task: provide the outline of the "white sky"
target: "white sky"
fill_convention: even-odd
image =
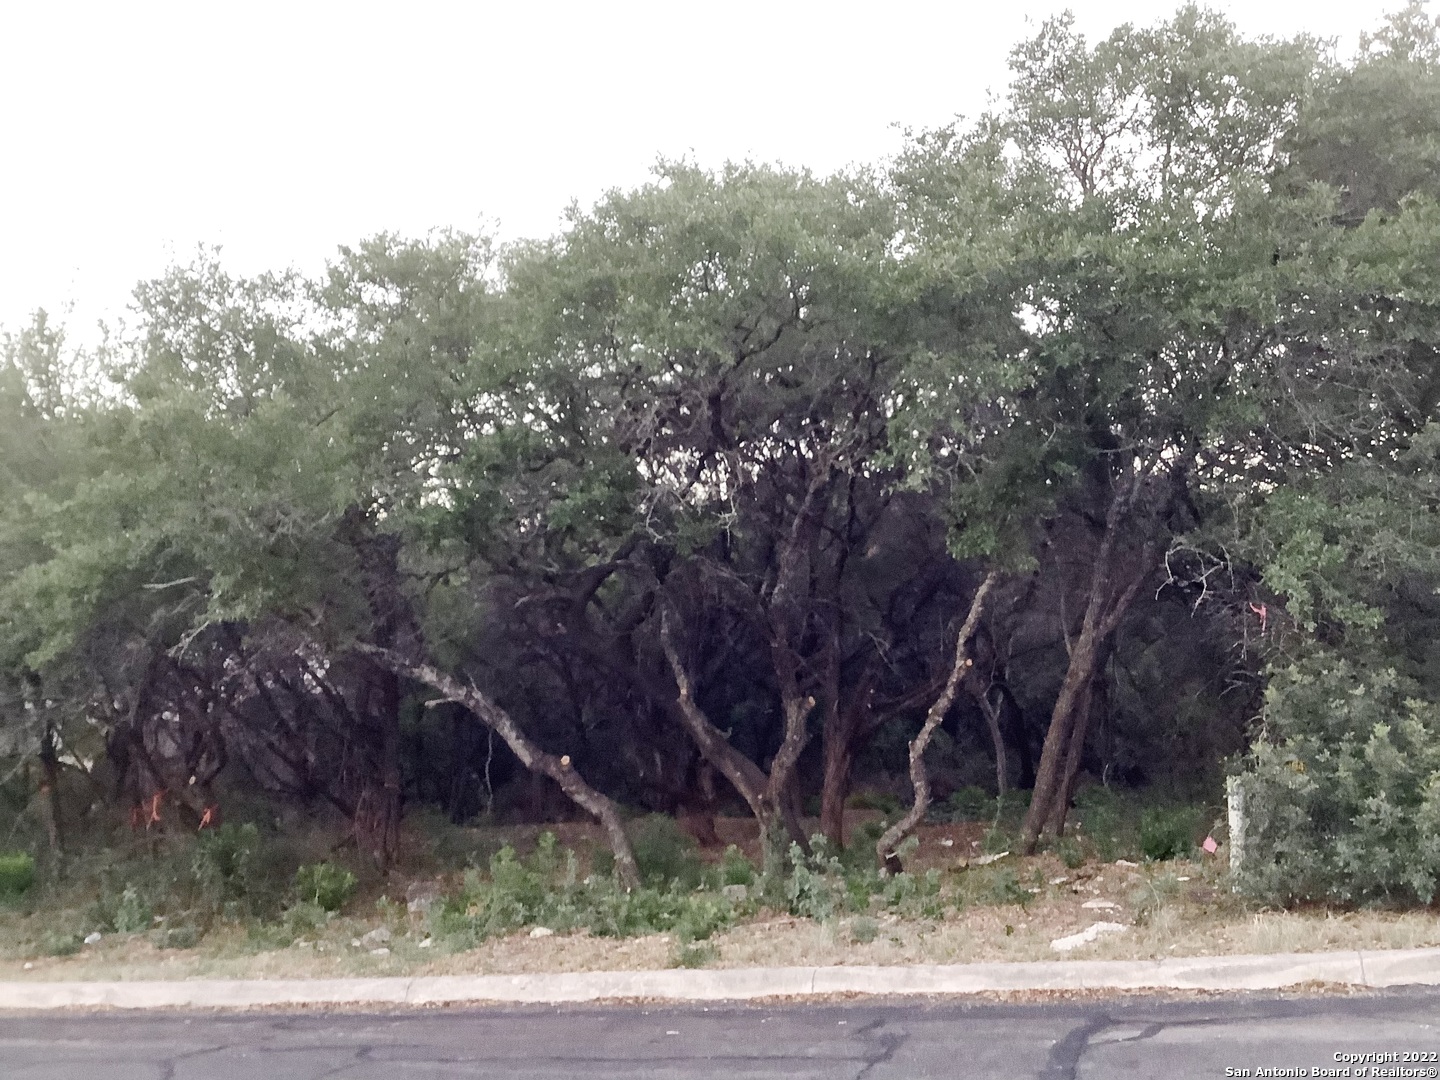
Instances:
[[[221,245],[225,263],[242,274],[292,265],[314,273],[338,246],[385,229],[416,235],[436,226],[494,224],[504,239],[549,234],[572,198],[588,204],[607,188],[641,183],[658,155],[689,155],[708,165],[749,157],[827,170],[886,155],[900,143],[895,125],[928,126],[984,108],[986,89],[1004,90],[1008,49],[1065,0],[989,2],[762,2],[416,3],[221,2],[68,4],[51,0],[0,0],[0,326],[16,329],[38,305],[65,316],[74,338],[88,339],[96,318],[123,313],[133,283],[191,256],[199,242]],[[1379,12],[1353,0],[1216,0],[1250,34],[1337,36],[1344,53]],[[1174,7],[1137,0],[1070,0],[1081,30],[1098,38],[1123,21],[1150,23]]]

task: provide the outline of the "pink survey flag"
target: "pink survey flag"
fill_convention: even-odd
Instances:
[[[1207,836],[1203,842],[1202,847],[1204,851],[1210,854],[1214,854],[1218,849],[1218,845],[1213,836]]]

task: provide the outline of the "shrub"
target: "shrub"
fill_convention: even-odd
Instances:
[[[77,932],[69,931],[47,931],[42,936],[40,944],[42,949],[46,955],[60,957],[72,955],[80,951],[83,945],[83,936]]]
[[[17,897],[25,893],[33,886],[36,875],[35,859],[27,853],[0,854],[0,897]]]
[[[149,930],[152,924],[153,914],[150,904],[145,900],[134,886],[127,883],[119,899],[110,922],[116,932],[129,934]]]
[[[1162,861],[1183,857],[1191,853],[1195,847],[1199,813],[1194,807],[1160,807],[1144,810],[1140,816],[1139,835],[1141,853],[1148,859]]]
[[[227,901],[242,901],[248,899],[252,886],[252,864],[259,845],[259,834],[255,825],[227,823],[218,828],[202,833],[196,844],[192,860],[192,873],[203,894],[217,907]]]
[[[1068,869],[1077,869],[1084,863],[1085,857],[1084,850],[1075,836],[1067,835],[1060,838],[1056,845],[1056,853]]]
[[[594,876],[579,881],[578,863],[572,851],[559,852],[552,834],[545,834],[535,852],[523,860],[507,845],[490,860],[488,877],[473,869],[466,873],[462,891],[431,910],[432,933],[452,948],[473,946],[493,935],[511,932],[527,925],[542,925],[561,931],[585,927],[598,936],[623,936],[672,931],[683,944],[706,939],[734,921],[734,906],[722,896],[687,891],[672,877],[664,887],[648,885],[626,892],[609,877]]]
[[[855,919],[851,922],[849,928],[851,937],[854,942],[860,944],[869,944],[875,940],[879,932],[879,924],[875,919],[863,916]]]
[[[1249,894],[1271,902],[1324,899],[1351,902],[1380,900],[1431,902],[1440,878],[1440,707],[1420,699],[1414,685],[1391,670],[1368,667],[1322,653],[1273,672],[1266,695],[1261,738],[1253,745],[1240,786],[1245,798],[1247,819],[1238,884]]]
[[[327,921],[329,912],[317,903],[303,900],[287,907],[282,914],[282,923],[285,930],[295,936],[313,933]]]
[[[705,868],[699,857],[695,842],[672,818],[662,815],[652,815],[633,823],[628,830],[643,883],[661,889],[673,882],[683,889],[692,890],[700,885]]]
[[[313,904],[327,912],[338,912],[356,891],[357,880],[354,874],[329,862],[300,866],[295,875],[295,890],[301,901]]]
[[[721,885],[752,885],[755,880],[755,871],[753,866],[735,844],[726,847],[720,866]]]
[[[996,800],[992,798],[982,789],[975,785],[967,785],[952,793],[945,804],[946,816],[952,821],[976,821],[988,816],[996,809]]]
[[[1112,788],[1100,785],[1090,785],[1077,792],[1074,800],[1080,827],[1093,845],[1101,861],[1111,861],[1128,851],[1126,821],[1128,815],[1124,799]]]
[[[798,844],[792,843],[790,850],[790,872],[785,882],[784,894],[790,914],[822,921],[830,919],[845,906],[848,894],[844,868],[839,859],[830,854],[825,837],[817,835],[811,839],[812,854],[807,858]]]

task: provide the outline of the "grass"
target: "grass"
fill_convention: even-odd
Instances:
[[[837,964],[885,964],[1054,959],[1049,942],[1100,920],[1124,922],[1130,929],[1068,954],[1076,958],[1131,958],[1438,945],[1440,928],[1430,911],[1264,911],[1244,903],[1230,891],[1220,860],[1188,848],[1185,858],[1118,865],[1100,852],[1138,856],[1139,830],[1100,836],[1093,813],[1070,842],[1028,859],[1011,854],[983,863],[980,854],[1010,838],[990,821],[925,824],[906,860],[911,873],[882,880],[870,866],[867,821],[856,821],[850,851],[830,854],[822,845],[777,885],[756,880],[754,830],[744,821],[719,822],[727,848],[702,853],[680,831],[638,821],[645,887],[627,894],[609,876],[596,830],[582,823],[540,828],[407,831],[404,862],[388,880],[334,850],[335,836],[232,835],[203,842],[137,840],[128,851],[97,851],[73,860],[59,883],[46,876],[0,907],[0,979],[270,978]],[[405,892],[418,880],[439,898],[410,911]],[[325,881],[344,894],[331,912],[318,899]],[[383,925],[390,935],[379,953],[361,939]],[[98,928],[104,937],[88,946],[82,938]]]

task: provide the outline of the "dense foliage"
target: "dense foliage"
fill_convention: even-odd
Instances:
[[[905,746],[925,715],[936,792],[1031,790],[1020,843],[1060,836],[1086,782],[1215,796],[1226,768],[1248,770],[1254,822],[1246,881],[1268,897],[1431,898],[1439,869],[1430,839],[1440,776],[1437,519],[1440,388],[1440,30],[1412,3],[1343,63],[1313,40],[1250,41],[1201,8],[1090,44],[1060,17],[1013,51],[1010,94],[989,114],[912,136],[894,161],[825,178],[776,166],[663,164],[644,188],[611,194],[550,239],[505,247],[462,233],[374,238],[340,252],[324,276],[232,277],[208,254],[136,289],[134,324],[91,353],[75,353],[45,315],[6,339],[0,389],[0,804],[57,858],[70,830],[210,828],[290,807],[334,815],[382,867],[394,858],[406,807],[544,819],[583,811],[606,827],[621,882],[669,904],[623,823],[625,806],[676,816],[707,845],[720,810],[749,812],[803,905],[840,878],[801,822],[809,809],[839,852],[853,788],[907,794]],[[221,895],[245,874],[243,835],[210,841],[207,888]],[[321,909],[338,905],[344,871],[317,863],[295,887]],[[476,883],[462,922],[479,933],[519,918]],[[1184,845],[1184,828],[1156,818],[1146,827],[1157,851]],[[568,883],[575,905],[600,886]]]

